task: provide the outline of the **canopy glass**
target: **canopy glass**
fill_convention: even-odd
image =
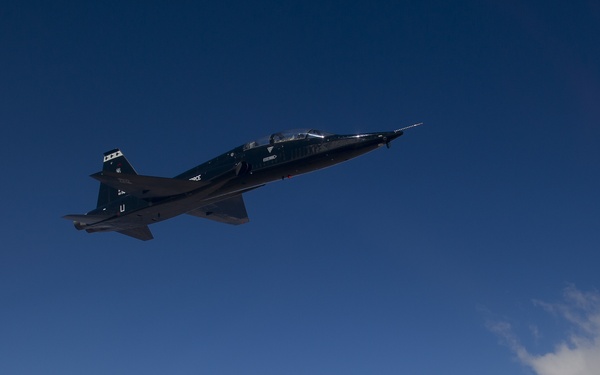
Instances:
[[[266,145],[271,144],[271,145],[283,142],[287,142],[292,141],[310,138],[323,138],[329,135],[333,134],[315,129],[293,129],[295,130],[290,130],[274,133],[268,136],[249,142],[244,145],[244,150]]]

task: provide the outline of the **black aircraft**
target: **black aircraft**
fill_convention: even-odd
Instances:
[[[244,144],[172,178],[167,178],[138,175],[119,148],[106,152],[103,159],[103,170],[90,176],[100,181],[100,186],[96,209],[84,214],[65,215],[65,219],[73,220],[75,228],[89,233],[113,231],[145,241],[154,238],[147,226],[184,213],[190,215],[236,225],[249,222],[242,194],[271,182],[310,172],[337,164],[366,153],[385,145],[389,147],[391,141],[403,135],[404,130],[420,125],[416,124],[393,131],[352,135],[337,135],[317,130],[295,130],[275,133],[267,137]]]

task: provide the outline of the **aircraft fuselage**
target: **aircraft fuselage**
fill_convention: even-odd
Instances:
[[[171,179],[137,176],[130,165],[131,172],[127,173],[128,163],[118,149],[105,154],[105,170],[93,176],[104,184],[105,194],[112,194],[112,198],[102,199],[102,184],[97,208],[84,215],[69,215],[65,218],[84,218],[75,222],[75,227],[89,232],[104,231],[117,231],[142,239],[150,239],[127,233],[133,228],[143,227],[185,213],[234,224],[247,222],[241,194],[269,183],[332,166],[372,151],[389,143],[403,134],[402,130],[352,135],[335,135],[314,130],[276,133],[267,138],[244,144],[184,172]],[[239,220],[229,218],[231,209],[222,207],[227,201],[236,203],[238,212],[243,209],[243,215],[239,214]],[[212,217],[211,207],[217,207],[216,212],[225,211],[220,218]],[[107,170],[107,163],[117,162],[121,156],[125,165],[118,163]]]

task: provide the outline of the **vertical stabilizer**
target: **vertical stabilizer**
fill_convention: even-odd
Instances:
[[[137,174],[132,165],[128,161],[119,149],[115,149],[104,153],[103,164],[103,171],[108,171],[117,173],[132,174]],[[112,201],[117,199],[122,195],[126,194],[125,192],[111,187],[101,182],[98,196],[97,207],[104,206]]]

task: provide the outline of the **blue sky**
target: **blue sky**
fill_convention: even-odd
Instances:
[[[328,1],[258,2],[21,2],[3,5],[0,15],[0,121],[2,128],[3,245],[0,254],[0,373],[13,374],[209,374],[401,374],[575,374],[598,374],[600,351],[599,201],[600,77],[600,6],[595,2],[488,1],[357,2]],[[305,127],[347,133],[396,129],[417,122],[425,122],[386,148],[327,170],[275,183],[245,195],[251,222],[238,228],[184,216],[151,227],[156,239],[145,243],[120,235],[79,233],[61,215],[86,212],[94,207],[98,183],[87,176],[100,170],[103,152],[119,146],[141,175],[173,176],[246,141],[283,129]]]

